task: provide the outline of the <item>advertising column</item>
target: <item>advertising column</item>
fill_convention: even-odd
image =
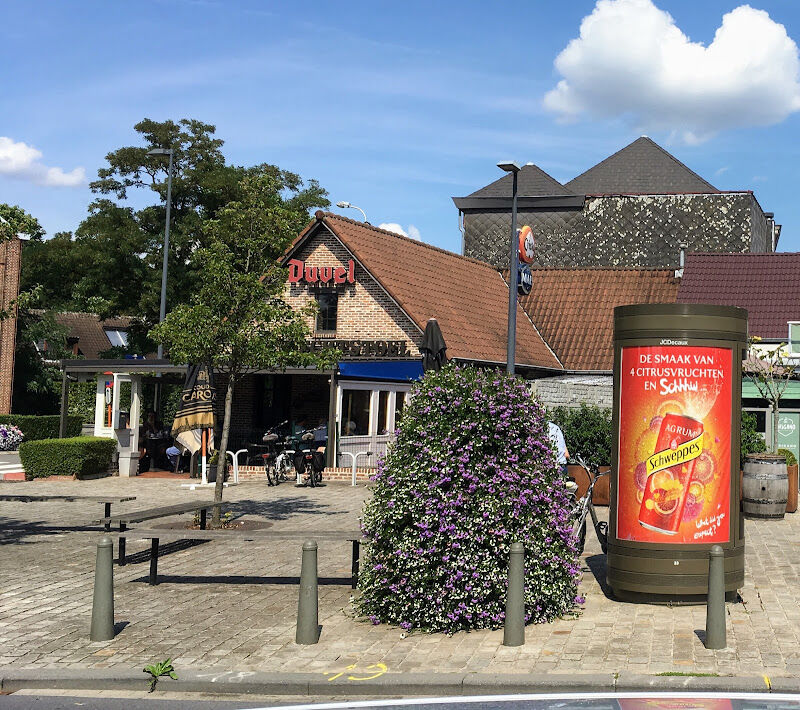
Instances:
[[[746,311],[731,307],[675,304],[650,304],[615,308],[614,422],[616,441],[613,464],[608,557],[608,582],[617,597],[642,601],[688,602],[702,600],[707,591],[708,551],[712,545],[721,545],[725,551],[726,591],[731,596],[743,584],[744,542],[739,513],[739,436],[741,405],[741,364],[745,350],[747,329]]]

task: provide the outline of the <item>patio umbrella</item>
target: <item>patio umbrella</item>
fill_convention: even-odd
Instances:
[[[216,396],[211,368],[205,364],[189,366],[181,397],[181,401],[172,426],[172,434],[177,442],[194,454],[202,449],[202,471],[203,483],[206,483],[206,456],[209,449],[213,449],[214,441],[214,415],[213,406]]]
[[[438,371],[447,361],[446,351],[447,347],[444,340],[440,327],[436,319],[432,318],[427,322],[421,346],[423,371]]]

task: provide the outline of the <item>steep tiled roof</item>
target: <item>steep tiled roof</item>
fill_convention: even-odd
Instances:
[[[800,321],[800,253],[736,254],[702,253],[687,254],[682,282],[678,291],[678,301],[684,303],[698,303],[738,306],[747,310],[749,315],[748,324],[750,334],[772,339],[786,339],[788,335],[787,321]]]
[[[572,194],[604,194],[637,193],[654,194],[677,193],[718,193],[717,189],[649,138],[644,135],[564,185]]]
[[[611,370],[613,366],[613,308],[619,305],[643,303],[675,303],[678,287],[673,270],[664,269],[608,268],[537,268],[533,270],[533,285],[531,294],[520,299],[522,305],[567,370]]]
[[[506,342],[508,303],[508,287],[499,273],[488,264],[461,256],[415,240],[331,213],[317,212],[317,219],[304,230],[287,252],[292,253],[321,222],[332,232],[422,330],[430,318],[437,318],[446,342],[448,357],[476,361],[505,363],[506,359]],[[516,364],[545,368],[561,369],[560,363],[522,310],[518,307]]]
[[[551,176],[533,164],[523,165],[518,175],[518,196],[548,196],[573,194]],[[488,185],[472,193],[469,197],[511,197],[513,177],[510,173],[506,174]]]
[[[131,323],[131,318],[125,316],[100,320],[97,315],[91,313],[75,312],[62,312],[54,314],[56,322],[67,330],[67,337],[77,341],[78,354],[87,359],[99,359],[99,353],[110,349],[112,345],[106,334],[106,330],[110,329],[127,331]]]

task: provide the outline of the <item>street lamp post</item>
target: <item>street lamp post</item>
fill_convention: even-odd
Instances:
[[[497,164],[500,169],[512,174],[512,207],[510,245],[509,256],[510,260],[508,324],[507,343],[507,373],[511,375],[515,374],[516,326],[517,296],[518,265],[517,208],[517,194],[519,166],[514,161],[502,161]]]
[[[167,189],[166,204],[166,217],[162,269],[160,308],[159,323],[164,321],[166,313],[166,294],[168,261],[171,203],[171,195],[173,168],[173,149],[155,148],[147,152],[147,156],[161,156],[168,155],[169,159]],[[157,352],[157,357],[159,360],[163,358],[163,345],[159,342]]]
[[[337,201],[337,207],[342,208],[346,208],[357,209],[362,213],[365,224],[369,224],[366,218],[366,215],[363,209],[350,203],[346,201]]]

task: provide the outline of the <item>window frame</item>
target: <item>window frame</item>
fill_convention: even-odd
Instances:
[[[319,290],[314,294],[318,309],[315,318],[315,333],[324,334],[334,334],[338,326],[338,308],[339,292],[335,290]],[[332,298],[334,301],[333,329],[322,327],[325,323],[322,321],[323,315],[323,311],[321,301],[323,297],[326,298]]]

